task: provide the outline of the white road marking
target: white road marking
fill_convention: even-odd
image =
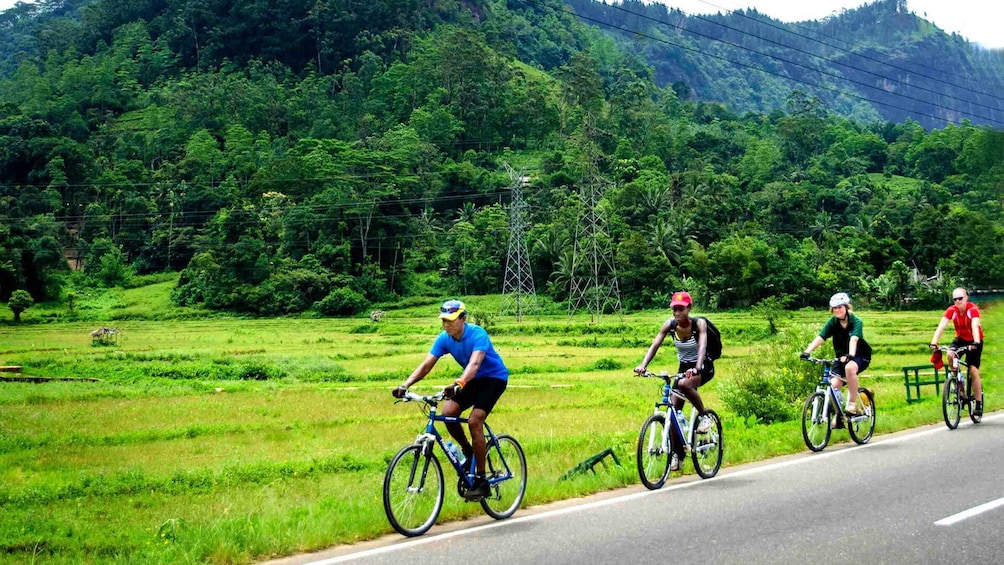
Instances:
[[[695,480],[673,485],[657,490],[649,490],[529,515],[498,521],[483,525],[426,537],[416,538],[405,542],[325,559],[309,562],[304,565],[333,565],[367,557],[410,548],[463,535],[524,522],[535,521],[620,503],[643,497],[657,495],[685,488],[690,488],[713,481],[717,481],[757,474],[796,465],[808,463],[848,453],[876,445],[891,444],[918,438],[935,433],[950,432],[947,428],[933,425],[930,429],[898,436],[862,445],[856,445],[834,451],[816,453],[802,457],[728,473],[704,480]],[[1004,503],[1004,498],[967,511],[973,515]],[[950,525],[941,523],[958,517],[955,521],[967,518],[962,513],[937,522],[938,525]],[[983,417],[983,421],[993,420],[1004,417],[1004,413]],[[991,508],[982,508],[992,504]]]
[[[933,524],[940,526],[949,526],[966,519],[988,511],[998,507],[1004,504],[1004,498],[1000,498],[983,504],[964,511],[937,521]]]

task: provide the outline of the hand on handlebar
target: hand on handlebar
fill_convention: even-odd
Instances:
[[[936,343],[930,343],[929,346],[932,351],[940,349],[939,345]]]
[[[807,360],[810,359],[810,353],[806,351],[804,351],[800,353],[799,358],[803,360]]]
[[[395,398],[401,399],[405,397],[408,389],[404,386],[399,386],[392,391],[392,396]]]
[[[635,367],[634,371],[637,375],[644,376],[647,372],[647,367],[643,366],[639,366]]]

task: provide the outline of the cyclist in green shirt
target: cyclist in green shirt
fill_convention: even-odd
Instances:
[[[863,337],[863,322],[851,312],[851,299],[847,293],[839,292],[832,296],[829,303],[832,316],[824,325],[819,333],[800,356],[806,358],[827,339],[832,338],[833,346],[837,361],[831,369],[832,373],[841,377],[831,380],[831,384],[839,391],[845,379],[848,387],[847,401],[845,412],[849,415],[857,415],[857,401],[859,384],[858,375],[869,366],[872,352],[871,347]]]

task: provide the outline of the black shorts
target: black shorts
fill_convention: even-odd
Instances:
[[[469,382],[453,400],[459,404],[461,413],[471,407],[480,409],[489,414],[507,386],[507,381],[500,379],[488,377],[476,378]]]
[[[710,359],[706,359],[700,372],[699,373],[701,377],[701,385],[705,384],[714,378],[715,372],[714,362]],[[681,373],[697,366],[696,362],[681,362],[677,371]]]
[[[958,352],[961,360],[963,357],[970,367],[980,369],[981,357],[983,349],[983,342],[978,343],[978,344],[972,341],[955,338],[951,345],[954,348],[966,347],[971,345],[975,345],[977,349]]]
[[[850,361],[854,361],[858,366],[858,372],[859,374],[868,368],[870,364],[870,359],[866,359],[859,356],[854,356],[847,359]],[[842,379],[844,378],[844,369],[845,363],[841,363],[838,359],[831,368],[831,373]]]

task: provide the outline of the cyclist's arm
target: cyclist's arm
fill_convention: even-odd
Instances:
[[[947,326],[951,321],[948,317],[942,317],[938,326],[935,331],[930,344],[937,345],[942,334]]]
[[[806,348],[804,352],[808,354],[810,353],[820,346],[825,341],[822,337],[817,335],[814,339]]]
[[[474,379],[485,357],[486,352],[482,350],[474,350],[472,353],[468,363],[464,369],[461,376],[456,382],[463,387],[467,385],[470,381]]]
[[[855,335],[851,335],[849,339],[848,346],[848,350],[847,357],[850,358],[856,356],[857,345],[860,338]]]
[[[402,384],[403,387],[408,388],[413,384],[423,379],[432,369],[440,358],[430,353]]]
[[[670,332],[670,326],[672,319],[665,322],[655,337],[652,344],[646,353],[641,364],[636,368],[636,372],[643,372],[654,357],[665,339]]]
[[[981,324],[980,317],[977,316],[972,318],[971,326],[971,330],[974,344],[980,344],[980,332]]]

